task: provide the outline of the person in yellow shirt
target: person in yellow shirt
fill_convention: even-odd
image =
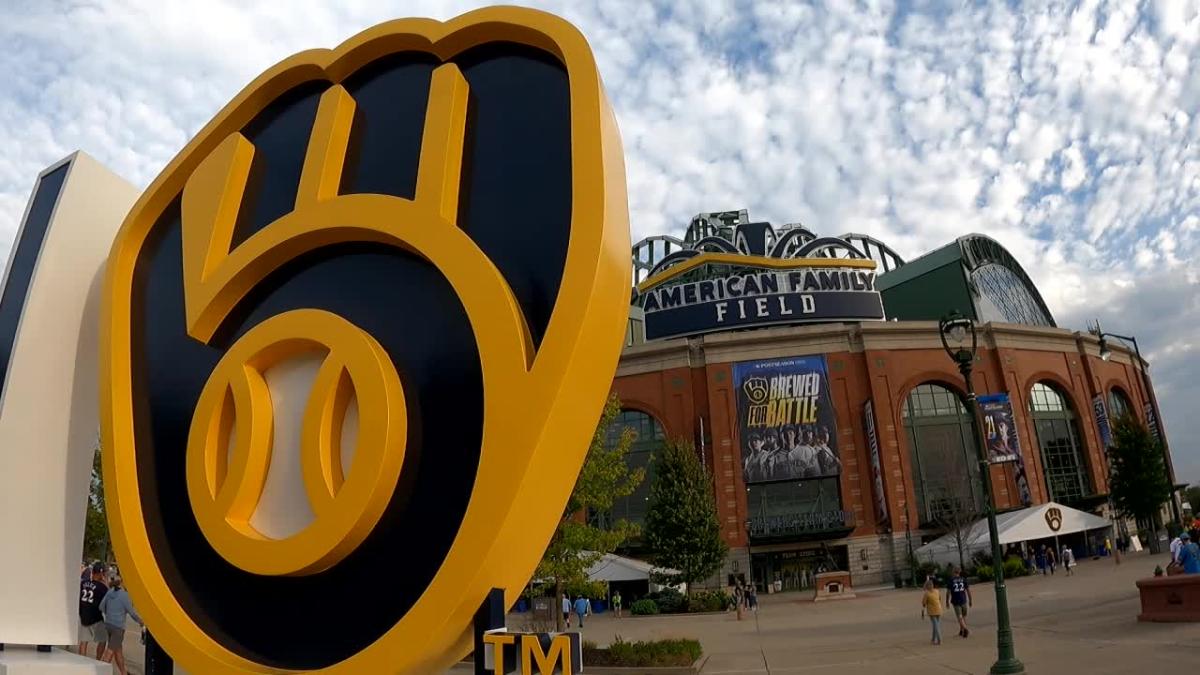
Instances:
[[[941,645],[940,622],[943,608],[940,595],[932,578],[927,578],[924,587],[921,603],[923,619],[927,615],[931,623],[932,633],[931,645]]]

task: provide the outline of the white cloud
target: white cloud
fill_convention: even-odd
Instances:
[[[1112,329],[1139,333],[1172,367],[1156,367],[1168,424],[1181,439],[1200,437],[1200,421],[1164,392],[1196,392],[1191,382],[1200,380],[1193,343],[1168,333],[1190,334],[1200,328],[1200,309],[1184,297],[1196,283],[1174,283],[1200,253],[1200,4],[1193,0],[1131,4],[1086,2],[1011,9],[1003,3],[917,3],[921,8],[898,10],[887,3],[832,3],[829,9],[794,3],[588,1],[535,3],[574,21],[591,40],[621,125],[627,156],[634,236],[680,230],[696,212],[746,207],[756,219],[805,223],[819,232],[867,231],[912,258],[971,230],[995,236],[1021,259],[1063,324],[1077,326],[1092,314],[1111,315]],[[38,170],[80,147],[130,179],[145,185],[212,114],[252,77],[289,54],[314,46],[332,46],[365,27],[396,16],[425,15],[445,20],[475,5],[457,0],[262,3],[247,8],[233,0],[194,3],[141,0],[86,4],[21,1],[0,5],[0,67],[6,75],[0,95],[0,248],[9,242]],[[1169,329],[1158,315],[1137,313],[1148,295],[1172,297]],[[1176,455],[1200,480],[1200,451],[1179,442]]]

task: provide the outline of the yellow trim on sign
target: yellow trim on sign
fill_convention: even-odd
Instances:
[[[186,328],[195,339],[206,341],[232,307],[272,271],[304,252],[342,241],[371,241],[412,251],[437,267],[458,294],[476,338],[483,375],[483,439],[477,475],[467,509],[447,556],[415,605],[387,632],[353,656],[319,671],[332,674],[442,672],[471,650],[472,617],[493,587],[505,589],[507,604],[517,601],[557,524],[582,463],[612,381],[624,337],[631,263],[624,161],[619,132],[586,39],[566,21],[538,10],[493,6],[441,23],[420,18],[393,21],[365,30],[333,50],[311,50],[292,57],[266,71],[227,104],[167,166],[131,209],[110,252],[105,281],[101,334],[101,417],[106,501],[116,556],[133,597],[155,637],[183,668],[198,673],[287,673],[229,650],[189,615],[166,581],[147,533],[147,520],[159,514],[143,512],[136,460],[135,401],[145,394],[134,389],[134,269],[158,219],[182,192]],[[556,303],[537,353],[514,294],[497,268],[457,224],[457,202],[468,91],[455,65],[436,68],[421,152],[421,171],[414,200],[375,194],[336,194],[354,102],[337,85],[358,70],[393,53],[422,51],[444,61],[473,48],[495,42],[519,43],[544,51],[563,63],[569,81],[572,189],[571,231]],[[232,247],[233,226],[255,149],[240,131],[269,104],[299,85],[317,81],[335,84],[323,95],[305,159],[296,209]],[[252,374],[233,378],[219,365],[212,388],[229,381],[231,393],[194,416],[193,426],[204,439],[220,439],[231,410],[262,405],[262,389]],[[306,417],[320,437],[304,439],[311,443],[334,437],[327,420],[344,404],[339,377],[320,375]],[[197,441],[198,467],[189,480],[216,495],[231,469],[207,441]],[[315,473],[304,476],[309,492],[333,490],[339,479],[325,448],[316,448]],[[239,515],[259,476],[247,465],[228,503]],[[299,329],[269,328],[271,340],[282,340]],[[348,491],[360,464],[358,456],[340,491]],[[367,514],[337,546],[352,543]],[[319,510],[332,509],[333,495],[317,498]],[[403,455],[394,444],[385,453],[389,464]],[[379,581],[362,579],[365,598]],[[321,342],[316,329],[299,337]],[[365,359],[361,345],[348,353]],[[395,486],[373,482],[389,494]],[[333,558],[318,555],[317,567]]]
[[[403,466],[408,422],[404,393],[397,371],[381,345],[365,331],[335,314],[322,310],[300,309],[267,318],[234,343],[218,363],[197,401],[187,445],[186,474],[189,500],[198,525],[212,547],[230,563],[252,574],[271,576],[312,574],[333,566],[361,544],[386,510]],[[278,540],[261,534],[249,523],[262,496],[271,460],[273,424],[272,400],[264,375],[270,368],[308,351],[324,355],[304,416],[300,458],[306,493],[315,516],[313,522],[292,536]],[[341,472],[341,421],[352,394],[357,398],[359,421],[353,470],[347,478]],[[235,433],[230,449],[229,429]]]
[[[867,259],[844,259],[810,258],[786,259],[717,252],[704,252],[641,282],[637,287],[639,292],[645,291],[695,268],[707,264],[727,264],[778,270],[809,268],[839,268],[876,269],[877,265],[875,261]]]

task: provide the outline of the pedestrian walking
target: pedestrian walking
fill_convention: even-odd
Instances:
[[[622,618],[622,598],[620,592],[616,591],[612,597],[612,604],[616,618],[618,619]]]
[[[565,626],[569,629],[571,625],[570,617],[571,617],[572,604],[567,594],[564,593],[561,600],[562,610]]]
[[[967,580],[963,577],[961,568],[955,567],[947,589],[947,602],[952,608],[960,629],[959,636],[965,638],[969,637],[969,629],[966,622],[969,607],[973,605],[973,601]]]
[[[1074,555],[1072,549],[1068,546],[1064,544],[1062,551],[1062,561],[1066,575],[1068,576],[1072,576],[1075,563]]]
[[[117,668],[121,675],[128,675],[123,651],[123,647],[127,618],[131,617],[139,626],[144,626],[144,622],[134,609],[128,592],[123,588],[122,580],[118,577],[113,577],[111,584],[111,588],[102,601],[100,608],[104,617],[105,628],[108,634],[108,650],[104,660],[112,662]]]
[[[1036,554],[1036,564],[1039,574],[1046,575],[1046,564],[1045,545],[1041,545]]]
[[[922,608],[922,619],[928,616],[932,630],[931,645],[941,645],[940,622],[942,611],[941,597],[936,588],[932,578],[927,578],[924,585],[921,604]]]
[[[89,579],[81,581],[80,588],[79,613],[80,620],[79,653],[87,657],[88,642],[96,643],[96,660],[103,660],[108,640],[108,636],[100,606],[108,592],[108,587],[105,582],[103,562],[96,562],[92,565]]]
[[[1182,535],[1186,533],[1180,533],[1180,535],[1172,539],[1169,545],[1170,555],[1170,560],[1168,564],[1168,574],[1173,573],[1173,568],[1180,567],[1180,553],[1184,541]]]
[[[1057,567],[1056,555],[1053,547],[1047,549],[1046,553],[1047,559],[1047,565],[1049,569],[1051,575],[1055,575],[1056,565]]]
[[[753,612],[757,612],[757,596],[756,585],[751,584],[748,588],[747,600],[748,598],[749,609]]]
[[[1182,542],[1179,555],[1180,563],[1182,565],[1184,574],[1200,574],[1200,547],[1196,542],[1192,541],[1189,533],[1185,532],[1180,535]]]
[[[590,611],[590,603],[586,597],[580,594],[575,601],[574,607],[578,622],[578,626],[581,630],[584,626],[584,618]]]

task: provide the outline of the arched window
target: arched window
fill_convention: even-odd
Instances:
[[[1118,387],[1112,387],[1109,392],[1109,420],[1113,423],[1125,416],[1133,414],[1133,408],[1127,395]]]
[[[1079,500],[1091,493],[1091,483],[1085,464],[1083,448],[1074,412],[1066,396],[1053,385],[1040,382],[1033,385],[1030,400],[1030,407],[1043,460],[1045,479],[1053,501],[1068,504]]]
[[[623,410],[608,430],[607,443],[610,448],[615,446],[625,429],[632,429],[634,433],[634,440],[626,457],[627,463],[632,469],[644,468],[646,472],[644,480],[632,494],[615,502],[611,514],[612,521],[623,518],[632,523],[640,524],[644,523],[652,478],[652,455],[662,447],[665,441],[665,434],[663,428],[654,417],[641,411],[633,410]]]
[[[970,417],[964,404],[956,393],[938,384],[926,383],[915,387],[909,394],[902,408],[902,415],[911,454],[913,495],[921,524],[936,524],[956,514],[978,513],[982,502],[978,480],[977,454],[973,449]]]

